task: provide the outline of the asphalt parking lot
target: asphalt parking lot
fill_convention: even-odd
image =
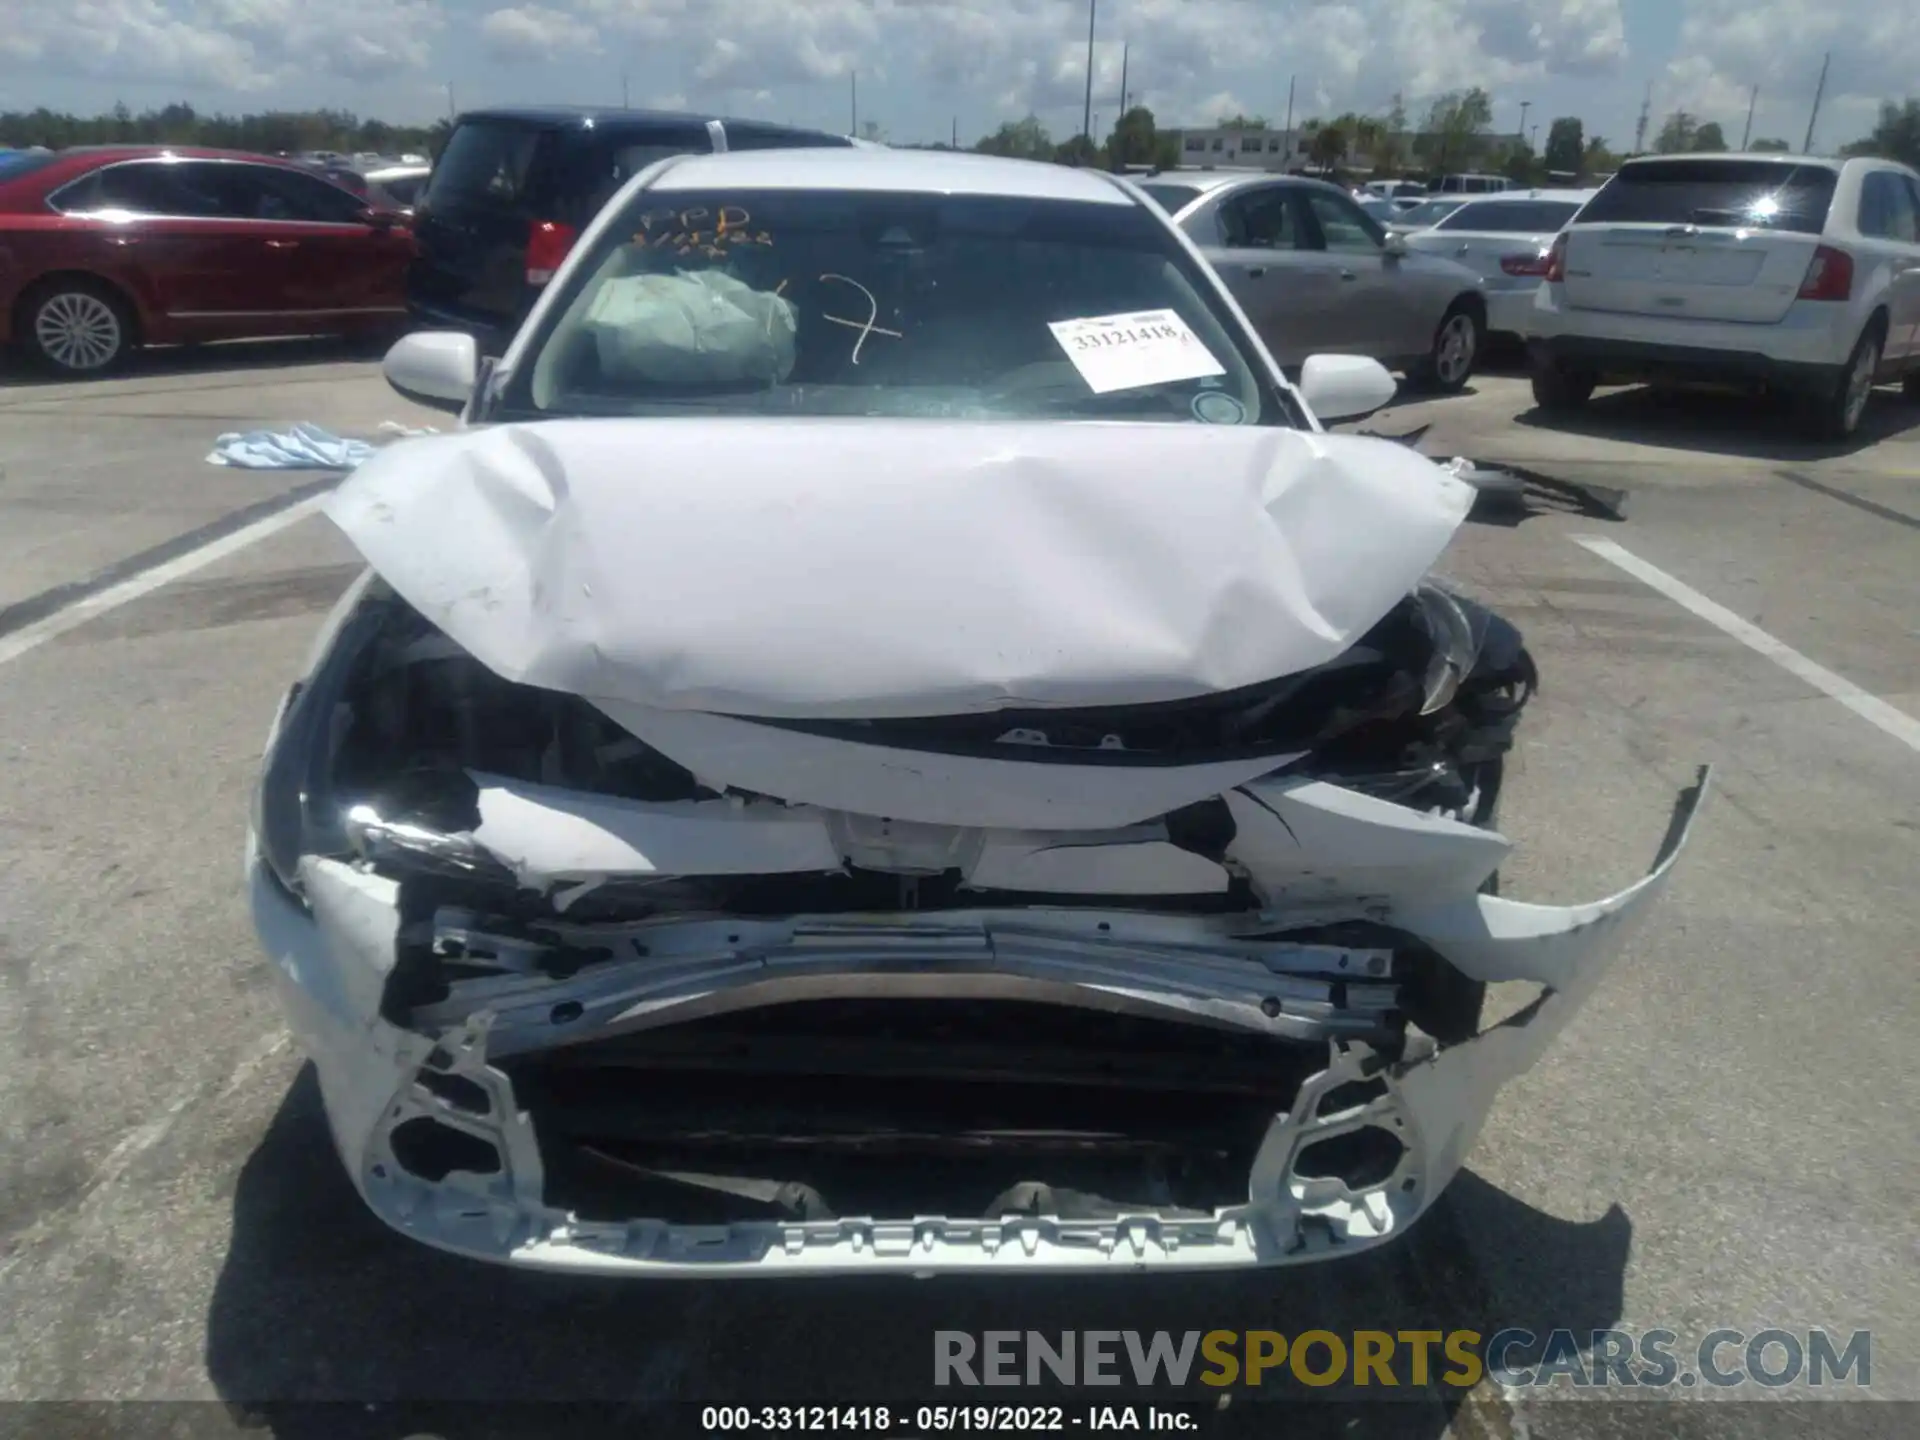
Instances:
[[[285,1436],[353,1434],[479,1436],[503,1414],[448,1402],[871,1399],[925,1391],[934,1329],[1567,1329],[1872,1329],[1874,1396],[1920,1401],[1920,1158],[1912,1024],[1920,1012],[1920,909],[1920,407],[1879,391],[1858,445],[1838,454],[1797,443],[1783,420],[1742,399],[1605,392],[1573,429],[1535,424],[1524,379],[1489,374],[1463,396],[1395,407],[1367,424],[1386,433],[1432,423],[1422,448],[1631,491],[1624,521],[1551,490],[1463,531],[1444,568],[1526,630],[1545,678],[1510,770],[1504,827],[1519,843],[1504,893],[1558,902],[1602,897],[1642,873],[1696,764],[1717,766],[1715,788],[1665,905],[1541,1066],[1510,1087],[1450,1197],[1397,1246],[1335,1266],[1214,1278],[614,1285],[477,1268],[409,1245],[362,1213],[329,1148],[313,1084],[290,1047],[241,901],[240,858],[250,787],[271,711],[355,562],[325,518],[288,509],[211,564],[181,574],[180,554],[314,486],[313,473],[221,470],[203,458],[219,431],[306,420],[370,437],[380,422],[438,423],[387,391],[374,364],[334,345],[156,355],[106,383],[48,386],[0,372],[0,1398],[16,1401],[225,1400],[202,1423]],[[1570,1439],[1619,1433],[1618,1408],[1485,1386],[1460,1408],[1416,1399],[1343,1413],[1339,1434]],[[1665,1434],[1737,1437],[1780,1424],[1778,1405],[1704,1402],[1699,1391],[1667,1407]],[[69,625],[89,582],[150,573],[167,582]],[[1849,1433],[1913,1434],[1912,1410],[1848,1404]]]

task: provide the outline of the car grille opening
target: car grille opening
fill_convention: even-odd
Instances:
[[[1201,1216],[1248,1199],[1249,1168],[1274,1115],[1288,1111],[1303,1082],[1326,1067],[1326,1046],[1190,1024],[1016,1001],[837,1000],[799,1002],[705,1019],[502,1061],[541,1148],[547,1203],[590,1221],[660,1220],[685,1225],[929,1216],[991,1220],[1024,1213],[1092,1220],[1134,1213]]]

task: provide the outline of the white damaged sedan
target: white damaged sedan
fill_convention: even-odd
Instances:
[[[1619,895],[1564,909],[1496,895],[1506,841],[1493,827],[1505,756],[1537,677],[1514,628],[1428,578],[1475,492],[1400,444],[1327,434],[1318,422],[1377,409],[1393,387],[1373,361],[1316,357],[1292,389],[1200,255],[1138,190],[1114,176],[972,156],[829,150],[673,158],[633,179],[584,234],[499,364],[481,370],[464,336],[411,335],[387,359],[396,388],[463,414],[458,432],[399,443],[348,478],[327,512],[368,561],[277,714],[258,791],[248,864],[254,918],[355,1188],[383,1220],[423,1242],[491,1262],[622,1275],[1203,1267],[1288,1264],[1349,1254],[1400,1234],[1460,1169],[1499,1086],[1535,1061],[1663,890],[1706,780],[1685,791],[1650,873]],[[1488,981],[1532,981],[1537,999],[1483,1030],[1481,1000]]]

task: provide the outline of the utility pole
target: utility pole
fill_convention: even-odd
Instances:
[[[1653,83],[1649,80],[1635,131],[1634,153],[1639,154],[1645,153],[1645,137],[1649,122]]]
[[[1823,54],[1823,63],[1816,89],[1802,153],[1812,155],[1816,122],[1824,92],[1830,60],[1830,51]]]
[[[959,147],[958,144],[958,132],[957,113],[952,120],[950,148],[957,151]]]
[[[1083,135],[1091,141],[1092,113],[1091,109],[1094,68],[1094,50],[1097,9],[1097,0],[1089,0],[1089,22],[1087,54],[1086,94],[1083,115]]]
[[[858,136],[857,71],[850,72],[850,136]]]
[[[448,118],[451,123],[456,117],[456,111],[453,85],[449,82],[443,86],[447,94]]]
[[[630,109],[629,75],[624,68],[621,73],[622,89],[622,109]]]
[[[1750,101],[1740,148],[1743,152],[1747,150],[1751,136],[1754,115],[1757,102],[1758,87],[1756,83],[1752,88],[1750,95]]]
[[[1520,120],[1519,127],[1516,133],[1516,138],[1524,140],[1527,133],[1526,117],[1532,103],[1531,101],[1520,102]]]
[[[1128,71],[1130,55],[1130,42],[1123,42],[1123,60],[1120,93],[1121,91],[1120,115],[1123,119],[1129,108],[1128,79]]]
[[[1283,167],[1291,162],[1293,147],[1293,119],[1296,76],[1290,76],[1288,97],[1284,133],[1284,142],[1286,146],[1286,152],[1283,156]]]

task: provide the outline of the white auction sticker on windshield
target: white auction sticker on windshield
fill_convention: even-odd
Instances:
[[[1142,312],[1078,318],[1048,325],[1054,336],[1094,393],[1100,394],[1170,382],[1225,375],[1224,368],[1177,313],[1169,308]]]

